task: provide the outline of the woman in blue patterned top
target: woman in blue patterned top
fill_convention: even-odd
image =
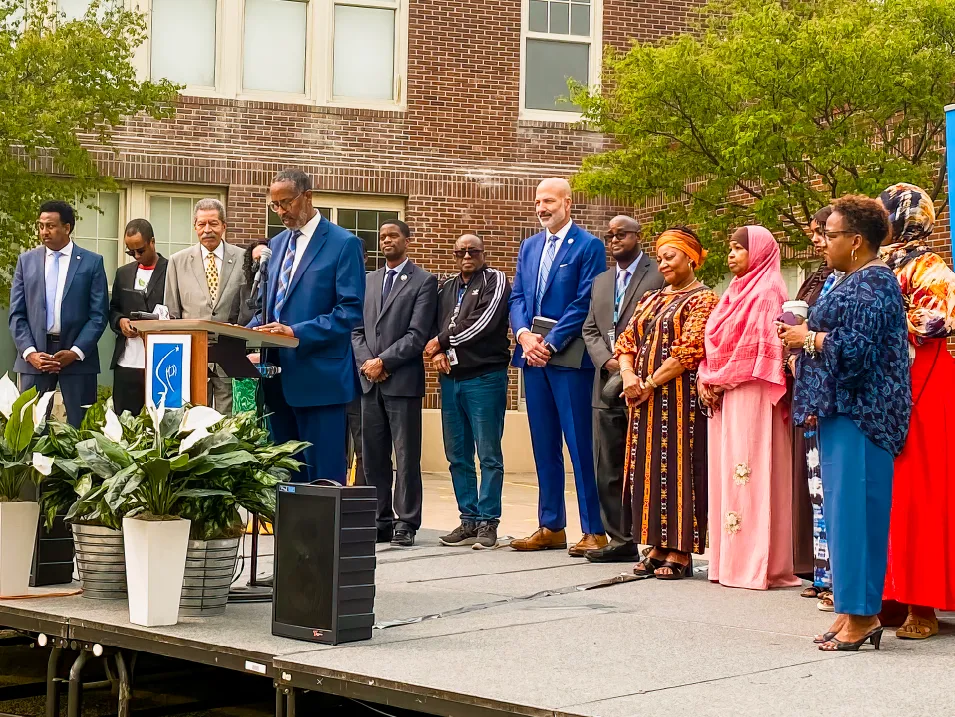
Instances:
[[[836,619],[829,632],[816,638],[821,650],[857,650],[870,639],[877,650],[883,633],[878,619],[885,576],[894,459],[901,451],[907,435],[911,404],[906,315],[902,295],[893,273],[877,256],[889,230],[888,215],[879,202],[862,196],[846,196],[833,203],[833,212],[826,223],[826,260],[832,269],[846,273],[827,295],[815,304],[807,323],[791,327],[779,323],[778,335],[789,347],[805,349],[798,362],[794,402],[794,420],[801,425],[811,416],[818,418],[822,475],[834,591]]]

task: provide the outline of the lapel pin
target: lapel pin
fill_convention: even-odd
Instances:
[[[406,281],[408,277],[407,276],[406,274],[402,274],[400,277],[401,281]]]
[[[569,239],[568,242],[569,245],[572,245],[574,243],[574,239]]]

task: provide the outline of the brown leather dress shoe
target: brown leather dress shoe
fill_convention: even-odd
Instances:
[[[609,542],[605,534],[584,534],[581,540],[575,545],[570,548],[568,552],[571,557],[585,557],[586,553],[591,550],[597,550],[607,546]]]
[[[535,533],[526,538],[513,540],[510,544],[510,547],[518,551],[532,551],[554,549],[565,549],[567,545],[565,532],[563,529],[559,531],[552,531],[544,527],[540,527]]]

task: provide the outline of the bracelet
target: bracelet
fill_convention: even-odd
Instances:
[[[635,374],[635,372],[633,368],[628,366],[629,367],[621,367],[620,372],[622,374],[628,371]]]
[[[648,375],[644,381],[645,384],[649,386],[654,390],[660,386],[653,380],[652,375]]]
[[[809,331],[805,339],[803,346],[804,351],[812,358],[816,358],[818,354],[815,344],[816,338],[816,331]]]

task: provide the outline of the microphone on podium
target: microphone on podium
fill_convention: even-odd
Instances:
[[[263,276],[267,276],[268,270],[268,263],[272,253],[271,249],[266,245],[261,252],[258,268],[254,277],[249,298],[247,301],[248,308],[254,310],[260,308],[259,297],[259,287]]]

